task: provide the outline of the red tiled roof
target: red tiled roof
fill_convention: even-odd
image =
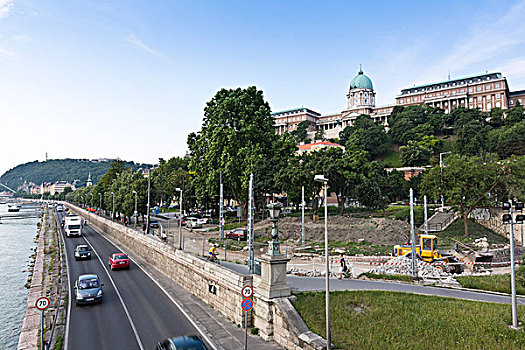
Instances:
[[[311,143],[309,144],[299,145],[299,150],[308,150],[312,148],[314,146],[321,145],[332,146],[343,147],[343,146],[332,142],[326,141],[320,141],[322,142]]]

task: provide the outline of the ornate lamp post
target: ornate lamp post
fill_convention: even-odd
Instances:
[[[135,190],[131,192],[134,194],[135,194],[135,206],[134,215],[135,221],[134,219],[135,223],[135,229],[137,225],[138,210],[137,209],[137,190],[136,192]]]
[[[115,212],[115,193],[113,192],[111,192],[112,196],[112,204],[113,202],[112,211],[112,221],[114,220]]]
[[[278,225],[279,217],[282,207],[282,203],[271,203],[267,205],[267,206],[270,217],[270,221],[272,222],[272,232],[271,236],[272,240],[268,242],[269,244],[269,248],[267,254],[271,256],[281,256],[280,247],[280,243],[278,237]]]

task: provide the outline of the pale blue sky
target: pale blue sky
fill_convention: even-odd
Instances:
[[[0,142],[0,174],[21,163],[43,159],[47,151],[51,158],[84,158],[117,157],[128,160],[154,163],[160,157],[182,156],[185,152],[187,134],[200,128],[205,103],[221,88],[255,85],[264,91],[273,111],[305,106],[324,114],[342,111],[348,86],[362,62],[364,71],[373,81],[379,105],[391,104],[401,89],[412,85],[446,79],[449,71],[452,78],[487,71],[500,71],[507,77],[512,90],[525,89],[525,1],[485,0],[461,1],[191,1],[64,1],[0,0],[0,115],[2,120]]]

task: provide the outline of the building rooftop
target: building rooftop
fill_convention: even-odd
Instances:
[[[308,113],[313,114],[317,116],[320,116],[321,114],[310,109],[303,107],[299,108],[295,108],[277,112],[273,112],[272,115],[274,116],[283,114],[288,113],[298,114],[299,113]]]
[[[344,148],[342,145],[328,141],[321,141],[319,142],[311,143],[307,144],[303,144],[299,145],[299,151],[305,150],[309,150],[314,147],[317,146],[326,146],[339,147]]]
[[[487,77],[492,75],[496,75],[497,79],[502,77],[501,73],[497,72],[492,72],[494,73],[487,73],[468,76],[437,82],[426,84],[414,86],[402,89],[401,92],[407,91],[408,90],[431,86],[436,85],[455,82],[467,79],[479,78],[483,77]]]
[[[518,90],[520,91],[515,91],[509,92],[509,95],[512,96],[521,95],[525,95],[525,90]]]

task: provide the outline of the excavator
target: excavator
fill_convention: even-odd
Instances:
[[[464,264],[460,262],[453,252],[449,251],[439,251],[437,244],[437,237],[434,235],[420,235],[419,245],[416,245],[416,253],[419,260],[431,263],[442,263],[434,265],[437,268],[449,273],[462,273],[463,271]],[[393,257],[402,256],[411,256],[411,245],[395,245],[393,249]]]

